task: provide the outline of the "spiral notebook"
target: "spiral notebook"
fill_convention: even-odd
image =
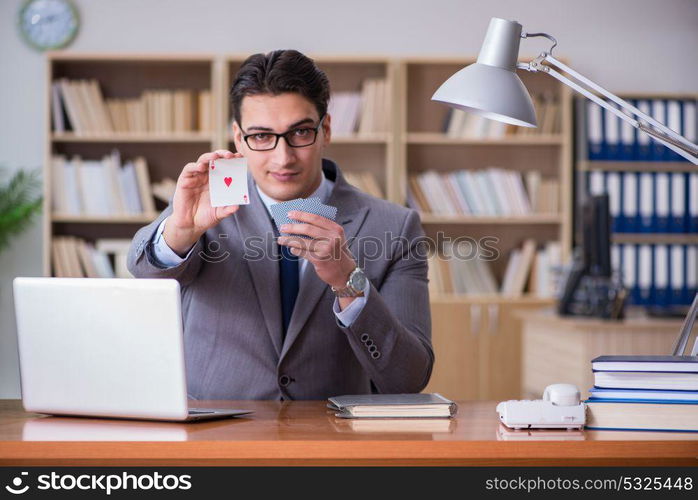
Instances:
[[[432,394],[383,394],[347,395],[328,398],[328,408],[337,411],[336,416],[343,418],[450,418],[457,412],[457,404],[437,393]]]

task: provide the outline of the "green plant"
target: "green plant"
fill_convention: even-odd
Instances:
[[[0,253],[9,246],[12,236],[21,233],[30,226],[35,215],[41,210],[42,202],[42,196],[36,194],[40,187],[39,170],[29,171],[20,169],[12,176],[6,184],[0,185]]]

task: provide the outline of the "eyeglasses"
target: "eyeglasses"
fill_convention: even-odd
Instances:
[[[325,116],[324,114],[316,127],[309,127],[295,128],[282,134],[278,134],[270,132],[260,132],[244,135],[243,138],[249,148],[254,151],[267,151],[275,149],[281,137],[285,139],[288,145],[291,147],[297,148],[310,146],[316,142],[318,131],[322,125]]]

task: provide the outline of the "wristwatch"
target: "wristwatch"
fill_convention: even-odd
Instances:
[[[331,287],[336,297],[360,297],[364,295],[363,291],[367,282],[367,279],[362,269],[357,266],[351,273],[345,287],[343,288],[339,288]]]

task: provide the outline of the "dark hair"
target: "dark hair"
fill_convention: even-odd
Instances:
[[[330,93],[329,80],[324,72],[318,68],[313,60],[296,50],[276,50],[265,54],[255,54],[246,59],[240,68],[230,89],[230,95],[232,114],[235,120],[240,126],[242,101],[245,96],[264,94],[277,95],[288,92],[298,93],[314,104],[320,116],[326,114]]]

